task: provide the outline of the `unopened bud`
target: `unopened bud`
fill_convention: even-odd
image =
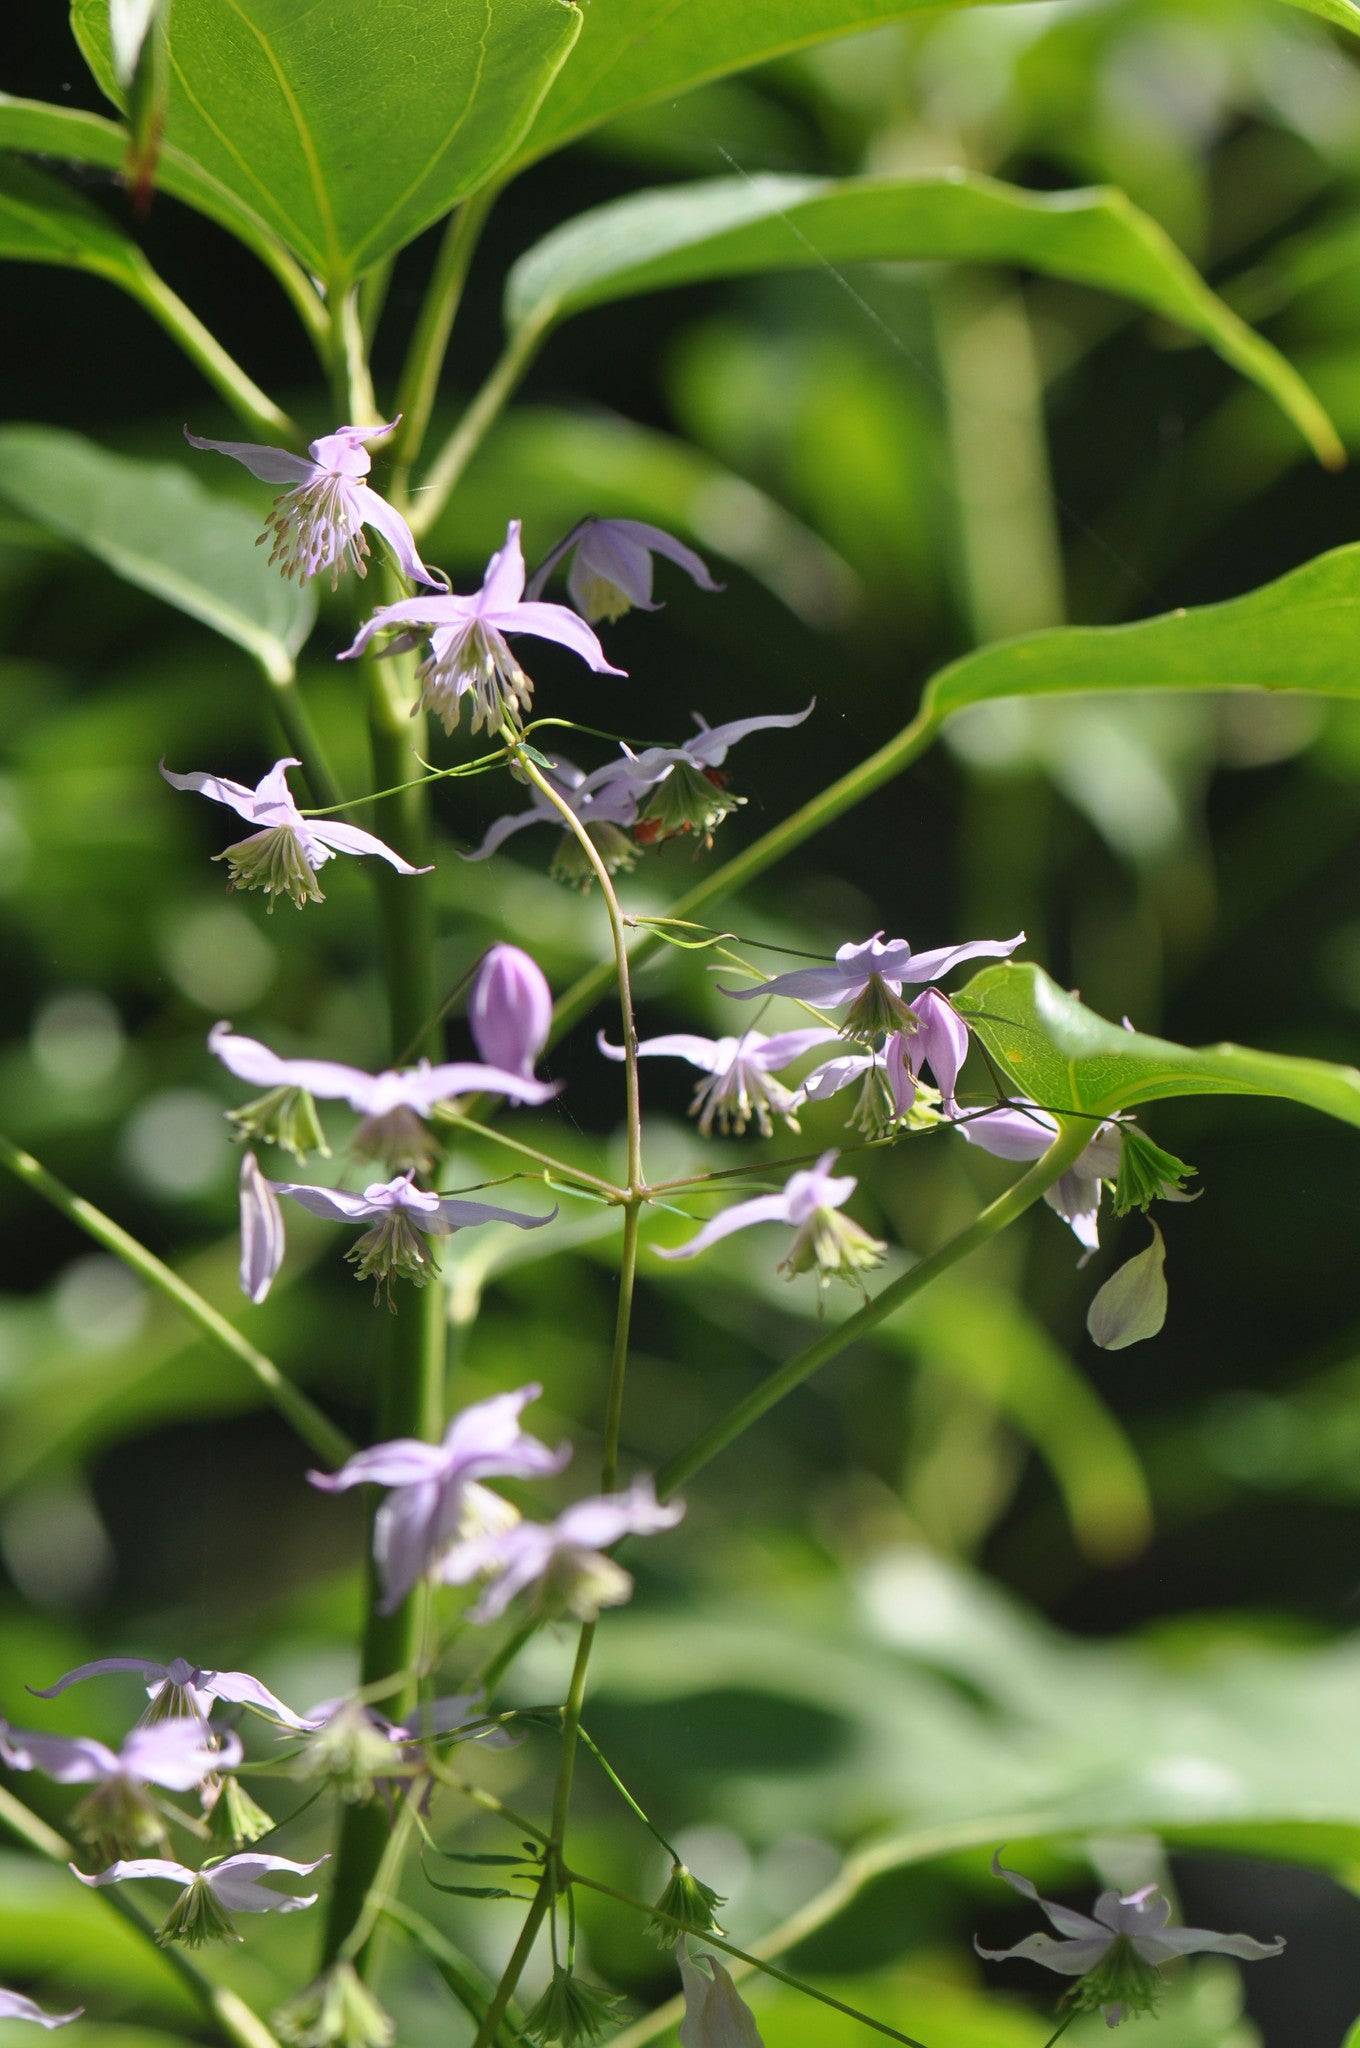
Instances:
[[[469,1008],[469,1021],[473,1037],[483,1062],[505,1071],[531,1078],[535,1063],[546,1043],[551,1029],[553,1002],[550,988],[538,964],[519,947],[504,943],[493,946],[484,958],[476,978]]]

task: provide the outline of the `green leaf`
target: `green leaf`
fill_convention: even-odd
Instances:
[[[1303,691],[1354,699],[1360,692],[1360,545],[1353,544],[1328,552],[1257,591],[1215,605],[1175,611],[1129,625],[1101,628],[1056,628],[1003,641],[966,655],[939,673],[927,687],[923,708],[937,721],[969,705],[1006,697],[1127,689],[1249,688]]]
[[[914,15],[956,12],[970,0],[795,0],[662,0],[588,0],[579,50],[556,80],[529,135],[519,162],[534,160],[625,110],[674,96],[702,82],[745,69],[786,53]]]
[[[1355,0],[1287,0],[1287,4],[1312,13],[1335,25],[1350,29],[1353,33],[1360,34],[1360,4]]]
[[[1291,365],[1214,294],[1163,230],[1116,189],[1097,188],[1053,194],[1030,193],[985,177],[955,172],[941,176],[836,181],[771,175],[707,181],[636,194],[573,219],[535,245],[513,266],[506,285],[505,312],[511,332],[544,331],[571,313],[647,291],[721,276],[884,260],[1010,263],[1122,295],[1196,333],[1239,371],[1268,391],[1324,461],[1339,466],[1345,456],[1330,420]]]
[[[1007,963],[982,970],[955,999],[990,1055],[1020,1092],[1059,1115],[1074,1114],[1098,1120],[1143,1103],[1195,1094],[1237,1094],[1275,1096],[1309,1106],[1346,1122],[1360,1126],[1360,1071],[1316,1060],[1258,1051],[1229,1044],[1195,1050],[1130,1031],[1098,1016],[1032,964]]]
[[[522,139],[549,85],[580,32],[581,12],[564,0],[409,0],[401,7],[346,0],[315,9],[290,0],[180,0],[168,20],[170,83],[165,129],[165,153],[186,162],[260,219],[334,293],[402,246],[493,175]],[[73,0],[72,19],[77,38],[103,90],[119,103],[109,54],[107,0]]]
[[[288,681],[315,614],[315,597],[281,578],[255,546],[259,528],[251,514],[238,504],[216,498],[186,469],[109,454],[76,435],[42,427],[0,426],[0,498],[43,527],[77,544],[130,582],[192,616],[252,654],[273,682]]]

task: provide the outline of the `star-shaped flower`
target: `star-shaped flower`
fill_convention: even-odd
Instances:
[[[841,1028],[847,1036],[874,1039],[898,1029],[913,1034],[919,1021],[901,995],[904,985],[936,982],[965,959],[1006,957],[1025,940],[1023,931],[1008,941],[974,941],[915,954],[906,940],[884,942],[881,930],[867,941],[838,948],[833,966],[796,970],[743,989],[724,988],[722,992],[743,1001],[783,994],[831,1010],[850,1005]]]
[[[523,633],[557,642],[579,655],[596,672],[623,676],[627,672],[610,665],[594,632],[568,607],[524,599],[525,571],[518,521],[510,521],[504,546],[490,560],[480,590],[467,596],[435,595],[406,599],[378,608],[340,658],[359,657],[377,634],[398,629],[400,646],[412,645],[413,637],[429,637],[430,651],[416,672],[421,685],[420,707],[434,710],[451,734],[459,724],[464,696],[472,698],[472,729],[497,732],[506,724],[516,728],[531,705],[533,686],[509,647],[506,635]]]
[[[1247,1961],[1279,1955],[1285,1945],[1280,1939],[1267,1943],[1242,1935],[1227,1935],[1197,1928],[1169,1928],[1170,1905],[1151,1884],[1125,1896],[1109,1889],[1099,1895],[1092,1918],[1040,1897],[1030,1879],[1004,1868],[994,1856],[993,1872],[1041,1908],[1062,1939],[1040,1932],[1003,1951],[991,1950],[974,1941],[979,1954],[990,1960],[1030,1959],[1063,1975],[1079,1979],[1063,2000],[1079,2010],[1101,2010],[1108,2026],[1154,2008],[1163,1987],[1158,1965],[1176,1957],[1200,1952],[1225,1954]]]
[[[329,569],[333,589],[346,569],[365,577],[369,550],[363,529],[367,525],[382,534],[407,581],[445,588],[445,579],[424,567],[405,519],[364,481],[372,465],[364,444],[388,437],[400,422],[396,421],[368,428],[345,425],[311,443],[307,458],[268,446],[202,438],[185,431],[186,439],[197,449],[220,452],[239,462],[262,480],[290,486],[276,501],[260,541],[272,537],[271,563],[277,562],[283,574],[304,581]]]
[[[405,876],[432,871],[412,866],[373,834],[332,819],[305,819],[298,809],[287,786],[286,770],[301,763],[296,756],[279,759],[254,790],[227,779],[196,771],[181,776],[161,764],[160,773],[174,788],[201,793],[229,807],[262,829],[213,858],[229,863],[229,889],[262,889],[268,895],[271,912],[277,895],[286,894],[301,908],[309,900],[325,900],[316,879],[317,870],[337,852],[379,856]]]
[[[839,1155],[832,1150],[821,1155],[814,1168],[794,1172],[781,1192],[753,1197],[716,1214],[688,1244],[657,1253],[667,1259],[691,1258],[732,1233],[762,1222],[778,1222],[794,1228],[794,1239],[778,1270],[790,1277],[815,1269],[820,1287],[835,1276],[861,1286],[860,1273],[881,1263],[887,1247],[839,1211],[858,1185],[854,1176],[833,1176],[830,1171]]]
[[[570,1447],[564,1444],[555,1451],[519,1428],[521,1410],[541,1394],[541,1386],[532,1384],[469,1406],[452,1419],[440,1445],[403,1437],[355,1454],[336,1474],[308,1473],[311,1484],[331,1493],[369,1482],[392,1489],[374,1519],[374,1553],[384,1588],[383,1611],[392,1611],[465,1530],[469,1513],[480,1527],[485,1489],[476,1483],[493,1476],[531,1478],[559,1472],[570,1459]]]
[[[461,1585],[486,1576],[492,1582],[468,1617],[478,1623],[496,1620],[519,1593],[536,1584],[540,1607],[549,1615],[569,1614],[582,1621],[594,1620],[602,1607],[622,1604],[632,1591],[632,1577],[603,1552],[626,1535],[652,1533],[676,1525],[685,1513],[683,1502],[658,1503],[652,1481],[644,1477],[624,1492],[578,1501],[547,1525],[522,1520],[500,1531],[468,1537],[448,1550],[437,1570],[442,1582]]]
[[[161,1946],[178,1940],[193,1948],[215,1939],[242,1940],[232,1920],[233,1913],[295,1912],[315,1905],[318,1894],[299,1895],[274,1892],[263,1881],[278,1871],[305,1877],[329,1857],[306,1863],[258,1852],[239,1853],[198,1871],[168,1859],[146,1858],[119,1861],[94,1876],[69,1867],[81,1883],[94,1888],[130,1880],[167,1879],[182,1886],[181,1896],[155,1934]]]
[[[0,2020],[13,2019],[33,2022],[48,2030],[68,2024],[82,2016],[84,2008],[77,2008],[65,2014],[52,2014],[45,2011],[33,2000],[23,1994],[0,1987]]]
[[[410,1171],[385,1183],[371,1183],[361,1194],[307,1184],[268,1182],[275,1194],[287,1196],[314,1215],[330,1220],[368,1221],[372,1224],[345,1256],[355,1263],[357,1279],[375,1278],[375,1298],[391,1300],[391,1282],[399,1275],[422,1287],[437,1269],[427,1239],[449,1235],[458,1229],[495,1221],[526,1229],[542,1227],[556,1218],[557,1208],[537,1217],[458,1197],[448,1197],[416,1187]]]
[[[798,1131],[795,1111],[804,1091],[791,1089],[774,1078],[778,1069],[788,1065],[815,1046],[838,1041],[839,1034],[825,1027],[812,1027],[771,1035],[752,1030],[739,1037],[707,1038],[697,1034],[671,1033],[638,1043],[638,1056],[680,1057],[709,1076],[697,1085],[689,1114],[698,1116],[699,1132],[709,1137],[716,1119],[719,1132],[742,1134],[753,1117],[762,1136],[772,1136],[774,1116],[782,1116],[792,1130]],[[611,1044],[602,1031],[596,1039],[600,1052],[616,1062],[625,1060],[625,1048]]]
[[[166,1663],[129,1656],[100,1658],[77,1666],[46,1688],[25,1688],[35,1697],[47,1699],[60,1695],[72,1685],[96,1676],[135,1672],[144,1682],[150,1703],[142,1721],[187,1718],[206,1724],[215,1700],[251,1706],[290,1727],[300,1729],[307,1725],[259,1680],[246,1673],[202,1668],[178,1657]]]

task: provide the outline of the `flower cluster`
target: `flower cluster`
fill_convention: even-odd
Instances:
[[[440,1445],[399,1438],[358,1453],[334,1474],[310,1473],[311,1484],[332,1493],[370,1482],[390,1489],[374,1521],[374,1558],[383,1589],[382,1611],[392,1612],[423,1578],[460,1587],[481,1580],[483,1593],[468,1617],[475,1622],[495,1621],[519,1594],[532,1590],[536,1612],[547,1617],[569,1614],[584,1620],[628,1599],[633,1581],[605,1552],[625,1535],[650,1533],[674,1526],[684,1515],[682,1503],[659,1503],[649,1480],[638,1480],[628,1491],[576,1502],[549,1524],[532,1523],[481,1482],[491,1477],[528,1479],[560,1473],[571,1456],[567,1445],[552,1449],[519,1428],[521,1411],[542,1393],[537,1383],[474,1404],[453,1418]]]

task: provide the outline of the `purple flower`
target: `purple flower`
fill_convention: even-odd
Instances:
[[[445,595],[412,598],[379,608],[363,626],[341,659],[358,657],[377,633],[403,628],[399,645],[411,645],[410,627],[429,635],[431,650],[416,673],[422,687],[420,707],[434,710],[451,734],[458,725],[464,695],[473,697],[472,728],[499,732],[505,723],[517,728],[531,704],[533,686],[509,648],[505,634],[525,633],[566,645],[598,673],[627,674],[609,663],[594,632],[565,606],[524,600],[525,569],[520,541],[520,521],[510,521],[504,546],[490,559],[480,591],[469,596]]]
[[[267,893],[271,912],[275,895],[286,894],[301,908],[309,900],[325,900],[316,880],[317,870],[337,852],[379,856],[404,875],[431,872],[430,867],[414,868],[375,836],[361,829],[328,819],[305,819],[295,804],[286,782],[286,769],[300,763],[297,757],[285,757],[277,762],[254,790],[229,780],[201,772],[179,775],[160,765],[161,775],[174,787],[203,794],[227,806],[263,829],[213,858],[229,862],[229,889],[262,889]]]
[[[1085,1249],[1082,1264],[1099,1245],[1098,1215],[1103,1183],[1114,1178],[1119,1169],[1120,1143],[1116,1122],[1101,1123],[1084,1151],[1046,1192],[1043,1200],[1061,1216]],[[998,1108],[956,1114],[954,1126],[966,1141],[1007,1160],[1034,1161],[1047,1151],[1058,1131],[1057,1120],[1048,1112],[1018,1096]]]
[[[428,570],[420,560],[411,531],[402,516],[365,482],[372,464],[363,444],[387,437],[400,422],[396,421],[370,428],[344,426],[310,443],[308,458],[261,445],[199,438],[185,430],[186,438],[196,449],[218,451],[238,461],[262,480],[291,486],[276,501],[260,541],[272,535],[271,563],[278,562],[283,575],[304,581],[329,569],[334,590],[344,570],[365,576],[369,550],[362,528],[369,525],[382,535],[407,581],[445,588],[445,578]]]
[[[1030,1879],[1004,1868],[994,1856],[992,1871],[1028,1899],[1039,1905],[1062,1939],[1043,1933],[1032,1934],[1008,1950],[993,1951],[974,1941],[979,1954],[990,1960],[1030,1959],[1063,1975],[1081,1979],[1063,1999],[1078,2010],[1101,2010],[1108,2026],[1154,2009],[1164,1984],[1157,1966],[1175,1957],[1200,1952],[1225,1954],[1250,1961],[1280,1954],[1284,1941],[1264,1943],[1243,1935],[1226,1935],[1196,1928],[1167,1928],[1171,1907],[1152,1884],[1123,1897],[1111,1889],[1100,1894],[1092,1918],[1040,1897]]]
[[[492,946],[483,958],[474,983],[469,1008],[469,1022],[476,1047],[489,1066],[532,1080],[534,1064],[547,1042],[551,1030],[553,1006],[551,990],[538,964],[518,947],[503,943]]]
[[[374,1519],[374,1553],[384,1588],[383,1612],[391,1612],[464,1530],[472,1484],[492,1476],[531,1478],[559,1472],[569,1460],[571,1450],[564,1444],[555,1451],[518,1428],[522,1409],[541,1394],[541,1386],[532,1384],[469,1406],[454,1418],[438,1446],[410,1438],[393,1440],[356,1454],[335,1475],[309,1473],[310,1482],[324,1491],[338,1491],[367,1482],[393,1489]],[[475,1497],[471,1504],[474,1518],[479,1510]]]
[[[871,1039],[898,1029],[913,1033],[918,1027],[918,1019],[902,998],[903,985],[935,982],[963,960],[980,957],[1006,957],[1025,940],[1023,931],[1008,941],[976,941],[914,954],[908,942],[896,939],[884,945],[881,931],[866,942],[839,947],[835,965],[792,971],[747,989],[723,989],[722,993],[744,1000],[784,995],[830,1009],[851,1005],[841,1027],[847,1036]]]
[[[100,1658],[75,1667],[47,1688],[26,1688],[34,1697],[49,1699],[64,1693],[70,1686],[96,1676],[135,1672],[145,1683],[150,1705],[142,1721],[188,1718],[202,1725],[208,1721],[214,1699],[254,1707],[290,1728],[300,1729],[308,1725],[256,1678],[243,1672],[208,1670],[176,1657],[168,1663],[128,1656]]]
[[[372,1225],[345,1255],[356,1264],[357,1279],[375,1278],[375,1299],[386,1297],[391,1307],[391,1280],[399,1275],[422,1287],[437,1268],[426,1239],[450,1234],[455,1230],[497,1220],[530,1230],[551,1222],[558,1213],[556,1206],[545,1216],[532,1217],[468,1199],[443,1196],[415,1187],[413,1173],[408,1172],[385,1183],[371,1183],[361,1194],[304,1184],[269,1182],[275,1193],[288,1196],[316,1216],[333,1220],[370,1221]]]
[[[318,1703],[306,1720],[310,1738],[292,1763],[296,1777],[327,1779],[344,1800],[353,1802],[370,1800],[379,1792],[390,1798],[392,1783],[420,1767],[420,1745],[449,1736],[485,1740],[490,1747],[507,1747],[513,1738],[486,1717],[480,1693],[440,1697],[418,1708],[407,1725],[399,1725],[360,1699],[342,1696]]]
[[[752,1029],[740,1037],[707,1038],[687,1033],[668,1034],[642,1042],[637,1047],[638,1055],[681,1057],[710,1077],[697,1085],[689,1114],[698,1115],[700,1133],[710,1136],[715,1119],[721,1132],[743,1133],[753,1116],[762,1137],[773,1134],[772,1115],[782,1116],[792,1130],[798,1130],[795,1112],[803,1091],[793,1091],[774,1078],[776,1070],[791,1063],[814,1046],[836,1041],[839,1034],[825,1027],[811,1027],[768,1036]],[[602,1031],[596,1039],[600,1052],[612,1060],[624,1061],[625,1048],[611,1044]]]
[[[602,1607],[622,1604],[632,1591],[632,1577],[602,1552],[628,1534],[647,1534],[676,1525],[685,1513],[683,1502],[658,1503],[652,1481],[643,1477],[625,1492],[578,1501],[547,1525],[521,1521],[500,1531],[475,1535],[453,1545],[440,1563],[438,1575],[443,1583],[462,1585],[486,1576],[492,1582],[468,1618],[479,1623],[496,1620],[519,1593],[537,1584],[539,1606],[549,1615],[570,1614],[582,1621],[594,1620]]]
[[[853,1176],[832,1177],[830,1170],[838,1155],[830,1150],[822,1155],[814,1168],[793,1173],[781,1192],[758,1196],[735,1205],[713,1217],[687,1245],[658,1252],[665,1259],[691,1258],[732,1233],[762,1222],[778,1222],[795,1228],[794,1241],[778,1269],[789,1277],[815,1268],[820,1286],[837,1276],[860,1286],[859,1273],[880,1264],[887,1247],[838,1211],[858,1185]]]
[[[618,777],[616,762],[589,775],[561,756],[552,757],[544,776],[565,800],[590,837],[609,872],[631,869],[641,855],[627,831],[637,818],[640,792]],[[588,889],[595,874],[561,814],[542,791],[533,788],[528,809],[502,815],[489,828],[480,846],[461,857],[472,862],[490,857],[511,836],[529,826],[546,823],[567,836],[552,869],[555,878]]]
[[[253,1151],[243,1155],[239,1179],[239,1215],[241,1247],[239,1269],[239,1287],[252,1303],[259,1305],[267,1296],[282,1263],[286,1247],[283,1218],[273,1187],[261,1171]]]
[[[130,1731],[117,1754],[98,1741],[21,1731],[0,1719],[0,1760],[14,1770],[37,1770],[61,1784],[88,1784],[93,1788],[71,1813],[71,1826],[101,1858],[111,1858],[135,1849],[157,1846],[166,1840],[165,1824],[147,1789],[150,1784],[181,1792],[197,1787],[214,1774],[235,1768],[242,1760],[241,1742],[234,1732],[215,1737],[200,1720],[188,1717],[165,1720]]]
[[[304,1091],[310,1096],[343,1101],[365,1118],[352,1140],[357,1151],[393,1167],[428,1167],[432,1157],[430,1138],[422,1122],[442,1102],[459,1095],[483,1092],[502,1094],[524,1103],[542,1104],[557,1094],[562,1084],[536,1081],[530,1073],[471,1062],[456,1062],[431,1066],[427,1060],[410,1069],[383,1071],[376,1075],[333,1061],[282,1058],[258,1041],[233,1033],[228,1023],[219,1021],[208,1034],[208,1047],[236,1077],[271,1091]],[[248,1113],[255,1122],[263,1105],[256,1103]]]
[[[258,1852],[244,1852],[197,1871],[165,1858],[142,1858],[120,1861],[94,1876],[69,1866],[80,1883],[96,1888],[129,1880],[168,1879],[182,1886],[182,1895],[155,1934],[162,1946],[177,1940],[195,1948],[213,1939],[241,1940],[232,1920],[233,1913],[295,1912],[315,1905],[318,1894],[292,1895],[270,1890],[262,1880],[278,1871],[305,1877],[329,1857],[306,1863]]]
[[[47,2013],[31,1999],[24,1995],[7,1989],[0,1988],[0,2019],[14,2019],[35,2022],[47,2030],[70,2023],[82,2016],[84,2008],[77,2008],[67,2013],[59,2015]]]
[[[570,554],[566,588],[573,604],[589,621],[614,620],[632,608],[656,609],[660,606],[652,600],[653,555],[661,555],[683,568],[700,588],[716,593],[725,587],[713,579],[699,555],[663,530],[639,520],[591,518],[581,521],[543,561],[528,584],[527,596],[539,598],[553,570]]]
[[[707,845],[720,821],[746,801],[728,792],[727,777],[719,771],[730,747],[753,731],[799,726],[815,709],[815,699],[802,713],[754,717],[711,728],[695,713],[698,734],[676,747],[650,747],[638,753],[624,745],[621,758],[600,771],[601,787],[612,781],[632,786],[639,804],[634,836],[643,845],[692,831]]]
[[[798,1094],[798,1102],[825,1100],[856,1082],[863,1083],[860,1101],[852,1121],[858,1127],[873,1132],[908,1118],[914,1107],[922,1067],[929,1066],[940,1092],[943,1114],[952,1118],[956,1109],[954,1090],[968,1047],[968,1026],[953,1007],[935,988],[927,988],[908,1008],[915,1025],[912,1030],[892,1032],[879,1053],[839,1055],[823,1061],[807,1075]]]

